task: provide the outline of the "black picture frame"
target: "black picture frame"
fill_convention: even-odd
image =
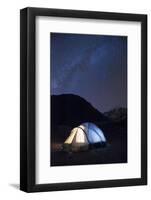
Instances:
[[[141,185],[147,185],[147,15],[139,14],[127,14],[119,13],[86,11],[68,10],[59,9],[37,8],[28,7],[21,10],[20,13],[20,190],[27,192],[35,192],[52,191],[63,190],[84,189],[93,188],[116,187],[126,186]],[[141,156],[141,178],[124,179],[116,180],[105,180],[95,181],[75,182],[65,183],[35,184],[35,174],[36,170],[35,155],[36,152],[35,147],[35,103],[36,99],[35,92],[35,73],[36,69],[35,62],[35,20],[36,16],[47,16],[62,17],[75,18],[94,19],[113,20],[141,22]]]

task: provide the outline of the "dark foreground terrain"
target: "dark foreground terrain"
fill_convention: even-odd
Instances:
[[[70,95],[60,95],[51,97],[51,104],[52,108],[51,112],[52,118],[51,125],[52,123],[51,130],[51,150],[50,165],[53,166],[76,165],[93,164],[98,164],[121,163],[127,163],[127,110],[122,108],[118,109],[115,109],[110,112],[105,113],[101,113],[94,108],[90,103],[86,101],[82,98],[78,96],[68,94]],[[68,136],[69,136],[72,129],[77,126],[85,122],[91,122],[95,124],[103,131],[105,136],[107,140],[107,144],[106,147],[99,148],[81,152],[66,152],[62,149],[62,145]]]
[[[119,125],[113,127],[107,128],[104,127],[104,133],[107,139],[107,146],[105,147],[90,150],[81,152],[64,152],[62,148],[62,143],[52,143],[51,160],[51,166],[56,166],[73,165],[94,164],[98,164],[119,163],[123,163],[127,162],[127,145],[126,128],[122,127],[118,124]]]

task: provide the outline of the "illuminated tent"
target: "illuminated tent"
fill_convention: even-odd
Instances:
[[[71,133],[67,139],[65,141],[63,145],[64,150],[71,151],[75,151],[86,150],[90,148],[95,147],[105,146],[106,142],[106,139],[103,133],[95,124],[91,123],[84,123],[79,126],[73,129],[72,129]]]

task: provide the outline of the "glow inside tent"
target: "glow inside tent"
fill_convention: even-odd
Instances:
[[[102,130],[98,128],[95,124],[87,122],[88,123],[84,123],[77,127],[73,129],[72,130],[69,136],[65,141],[63,145],[64,149],[69,150],[75,151],[82,150],[86,150],[90,147],[104,146],[106,143],[106,139]]]

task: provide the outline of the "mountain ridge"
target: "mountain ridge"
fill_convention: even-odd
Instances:
[[[98,111],[93,105],[83,98],[77,95],[71,94],[62,94],[60,95],[51,95],[51,110],[52,120],[52,124],[56,126],[59,125],[65,125],[76,126],[84,122],[94,122],[92,123],[99,121],[104,122],[108,121],[108,117],[104,116],[104,114]]]
[[[118,121],[122,121],[127,119],[127,108],[119,107],[117,107],[110,110],[111,111],[104,112],[104,115],[110,119],[116,122]]]

